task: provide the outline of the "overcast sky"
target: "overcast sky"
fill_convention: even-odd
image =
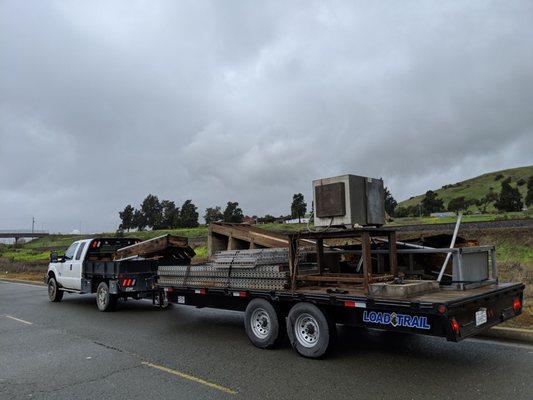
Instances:
[[[350,173],[382,178],[398,200],[492,170],[533,164],[533,2],[370,1],[366,2],[256,1],[1,1],[0,6],[0,229],[31,227],[31,216],[37,217],[36,227],[65,232],[81,228],[86,232],[117,229],[119,210],[129,203],[136,207],[149,192],[178,203],[192,198],[202,215],[206,207],[238,201],[246,214],[288,214],[292,193],[303,192],[310,203],[312,179]]]

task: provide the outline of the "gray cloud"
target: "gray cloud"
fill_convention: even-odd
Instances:
[[[128,203],[137,205],[148,192],[180,203],[191,197],[201,208],[237,199],[248,214],[286,213],[293,192],[303,191],[309,200],[311,179],[349,172],[383,177],[398,199],[488,171],[533,163],[533,7],[530,2],[323,2],[111,2],[27,2],[5,1],[0,4],[0,227],[28,226],[33,215],[50,231],[68,231],[81,225],[87,231],[113,230],[118,224],[117,211]]]

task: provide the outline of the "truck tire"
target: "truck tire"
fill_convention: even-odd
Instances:
[[[62,300],[64,292],[59,289],[57,282],[54,276],[51,276],[48,280],[48,296],[50,301],[53,302],[59,302]]]
[[[104,312],[111,311],[116,308],[117,300],[117,296],[109,293],[109,285],[105,282],[101,282],[98,286],[96,294],[96,300],[97,306],[99,310]]]
[[[263,299],[253,299],[248,305],[245,312],[245,331],[250,341],[257,347],[265,349],[275,347],[283,339],[284,333],[284,321],[271,303]]]
[[[287,331],[291,345],[300,355],[309,358],[319,358],[325,356],[336,338],[336,327],[332,320],[320,309],[316,306],[310,303],[302,302],[293,306],[289,313],[287,321]]]

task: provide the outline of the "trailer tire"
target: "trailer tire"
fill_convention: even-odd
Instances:
[[[285,332],[284,325],[284,321],[280,316],[280,314],[270,302],[264,299],[255,298],[249,303],[245,311],[245,331],[250,341],[257,347],[266,349],[275,347],[283,339]]]
[[[110,293],[108,284],[105,282],[100,282],[97,289],[96,296],[96,301],[98,309],[103,312],[113,311],[116,307],[117,301],[118,300],[117,296]]]
[[[59,302],[63,299],[64,292],[59,289],[57,282],[54,276],[50,276],[48,280],[48,296],[50,301],[53,302]]]
[[[301,355],[308,358],[320,358],[327,354],[335,340],[336,336],[336,325],[320,308],[310,303],[302,302],[293,306],[289,313],[287,321],[287,333],[292,347]]]

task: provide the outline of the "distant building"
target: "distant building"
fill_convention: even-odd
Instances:
[[[296,224],[301,222],[302,223],[307,223],[309,222],[309,218],[304,217],[299,220],[298,218],[294,219],[285,220],[284,223],[289,224]]]
[[[438,218],[455,217],[456,215],[456,213],[452,212],[436,212],[430,214],[430,217]]]

